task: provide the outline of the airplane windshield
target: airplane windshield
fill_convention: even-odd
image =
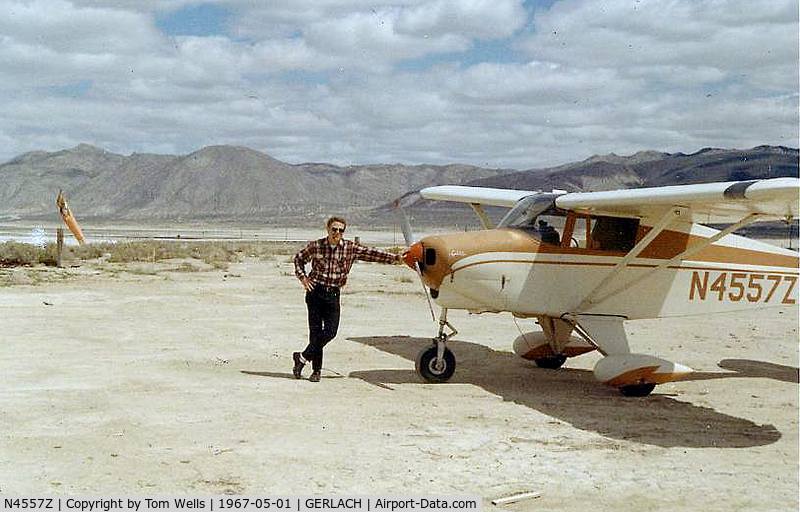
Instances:
[[[564,215],[557,215],[555,210],[554,203],[557,194],[536,194],[522,199],[498,224],[499,228],[505,227],[521,229],[532,234],[544,242],[558,245],[560,241],[560,231],[563,232]]]
[[[542,213],[553,207],[557,194],[536,194],[524,198],[507,213],[499,223],[497,227],[523,227],[530,224],[533,221]]]

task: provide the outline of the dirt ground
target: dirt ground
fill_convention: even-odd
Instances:
[[[659,386],[650,398],[626,398],[594,381],[591,369],[599,357],[593,353],[570,360],[561,371],[541,370],[514,355],[510,347],[519,330],[509,315],[450,314],[459,332],[451,346],[459,361],[455,377],[447,384],[425,384],[414,374],[414,357],[436,331],[417,281],[406,267],[358,263],[343,296],[340,334],[328,348],[321,383],[291,378],[291,351],[303,348],[306,336],[304,296],[286,255],[265,261],[248,260],[227,269],[192,272],[133,266],[111,272],[86,267],[53,272],[41,280],[17,273],[0,292],[0,491],[4,494],[160,495],[191,494],[477,495],[483,497],[485,510],[704,510],[786,511],[798,509],[798,309],[702,318],[632,322],[627,326],[633,349],[687,364],[699,371],[686,381]],[[487,500],[526,491],[540,491],[540,498],[494,508]]]

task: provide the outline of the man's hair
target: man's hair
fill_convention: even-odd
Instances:
[[[345,219],[339,216],[332,216],[327,220],[326,227],[326,228],[330,228],[331,225],[335,222],[339,222],[345,225],[346,228],[347,224],[347,223]]]

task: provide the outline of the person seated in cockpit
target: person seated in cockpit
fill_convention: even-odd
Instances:
[[[546,222],[545,220],[538,220],[539,231],[542,242],[556,245],[560,245],[560,236],[557,230]]]

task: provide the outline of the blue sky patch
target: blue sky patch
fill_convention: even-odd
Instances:
[[[452,52],[427,55],[419,58],[403,60],[396,65],[397,70],[405,72],[420,72],[437,65],[446,63],[457,64],[461,69],[485,62],[500,63],[525,62],[525,57],[521,53],[514,49],[510,38],[485,41],[473,41],[472,47],[468,51],[462,52]]]
[[[79,81],[44,87],[50,95],[52,95],[78,98],[86,96],[90,90],[93,84],[93,80],[81,80]]]
[[[157,16],[156,25],[161,31],[170,36],[200,36],[227,35],[228,22],[233,15],[232,11],[221,6],[209,3],[187,6],[174,11]]]
[[[544,9],[548,9],[554,4],[559,0],[525,0],[523,3],[524,7],[530,11],[535,10]]]

